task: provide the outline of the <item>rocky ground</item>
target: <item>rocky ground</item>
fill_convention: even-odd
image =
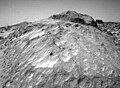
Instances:
[[[120,40],[119,36],[120,22],[104,22],[101,20],[95,20],[90,16],[78,13],[74,11],[67,11],[60,14],[53,15],[46,19],[34,22],[24,22],[14,25],[3,27],[0,28],[0,88],[120,88],[120,57],[119,40]]]
[[[101,30],[103,32],[108,33],[106,34],[111,35],[114,42],[116,46],[118,46],[119,51],[120,49],[120,29],[119,31],[120,27],[120,22],[101,22],[103,23],[99,22],[96,21],[98,25],[99,30]]]

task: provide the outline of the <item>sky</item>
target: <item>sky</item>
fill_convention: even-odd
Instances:
[[[120,0],[0,0],[0,27],[3,26],[11,25],[19,23],[25,21],[33,22],[34,21],[40,21],[38,20],[46,18],[54,14],[60,13],[64,11],[70,10],[75,11],[82,14],[86,14],[92,16],[96,21],[96,19],[100,19],[107,22],[109,21],[120,22]]]

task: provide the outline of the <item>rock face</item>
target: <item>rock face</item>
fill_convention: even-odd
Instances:
[[[25,22],[18,24],[0,28],[0,78],[0,84],[1,82],[0,88],[119,88],[120,82],[120,78],[119,74],[120,68],[120,54],[118,47],[115,45],[113,37],[106,32],[102,31],[104,22],[99,21],[95,21],[92,17],[78,13],[74,11],[67,11],[60,14],[54,15],[46,19],[36,22]]]
[[[120,22],[105,22],[101,21],[101,23],[99,19],[99,21],[97,20],[96,20],[98,27],[98,28],[100,31],[105,33],[111,36],[114,42],[118,49],[119,51],[120,49]]]
[[[50,18],[54,19],[58,19],[66,21],[70,21],[75,23],[79,23],[89,25],[96,27],[97,27],[97,25],[93,18],[90,16],[83,14],[78,13],[74,11],[64,11],[66,12],[62,12],[61,14],[52,15]]]

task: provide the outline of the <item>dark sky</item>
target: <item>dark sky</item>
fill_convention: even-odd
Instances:
[[[64,11],[71,10],[73,10],[83,14],[87,14],[91,16],[95,19],[101,19],[105,21],[115,21],[120,22],[120,0],[0,0],[0,26],[2,26],[14,24],[24,21],[34,21],[49,17],[50,16],[53,14],[60,13]]]

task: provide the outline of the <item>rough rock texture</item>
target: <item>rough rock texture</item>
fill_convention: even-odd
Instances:
[[[23,22],[19,24],[9,26],[0,28],[0,88],[120,88],[120,56],[118,46],[116,46],[113,36],[106,32],[102,31],[106,23],[99,21],[95,21],[92,17],[78,13],[74,11],[67,11],[60,14],[52,16],[46,19],[36,22]],[[112,28],[109,25],[108,27]]]
[[[74,11],[66,11],[59,14],[53,15],[49,18],[56,19],[58,19],[66,21],[70,21],[75,23],[79,23],[89,25],[96,27],[97,27],[97,25],[93,18],[90,16],[83,14],[78,13]]]
[[[101,19],[101,23],[99,19],[99,21],[97,20],[96,20],[98,27],[98,28],[100,31],[105,33],[111,36],[115,44],[120,51],[120,22],[103,22]]]

